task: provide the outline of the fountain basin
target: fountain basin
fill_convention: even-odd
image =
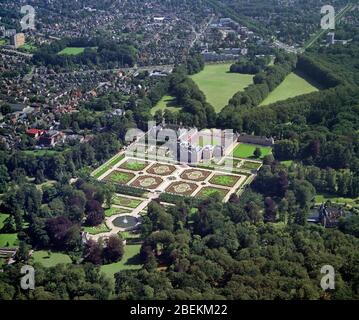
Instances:
[[[140,222],[139,218],[133,216],[127,215],[123,215],[118,217],[112,221],[113,225],[116,227],[127,229],[133,228]]]

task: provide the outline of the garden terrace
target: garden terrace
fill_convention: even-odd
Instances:
[[[172,174],[176,171],[176,167],[171,165],[166,165],[156,163],[146,170],[148,172],[146,173],[163,176],[168,176]]]
[[[135,160],[130,159],[121,164],[120,168],[132,171],[141,171],[145,169],[148,165],[149,164],[148,162]]]
[[[180,182],[175,182],[170,185],[166,190],[166,192],[176,194],[187,196],[191,196],[197,189],[198,188],[197,184],[184,182],[182,181],[178,181]]]
[[[230,175],[226,175],[216,174],[211,178],[209,182],[212,184],[229,187],[232,187],[236,185],[236,184],[240,179],[240,177],[238,176]]]
[[[211,171],[207,171],[195,169],[190,169],[185,171],[181,174],[181,178],[185,180],[189,180],[199,182],[205,181],[211,174]]]
[[[199,192],[194,196],[202,198],[207,198],[211,197],[216,194],[219,194],[220,198],[223,199],[226,197],[229,192],[229,190],[220,188],[206,186],[199,190]]]
[[[119,170],[114,170],[108,175],[104,178],[104,180],[120,184],[126,184],[132,180],[135,176],[135,174]]]
[[[116,205],[123,207],[135,209],[133,208],[136,208],[141,204],[143,200],[139,199],[131,198],[125,196],[115,195],[113,198],[113,204]]]
[[[157,188],[161,185],[163,181],[161,178],[154,176],[145,175],[145,176],[138,177],[136,180],[131,183],[131,186],[136,187],[148,189],[155,189]]]

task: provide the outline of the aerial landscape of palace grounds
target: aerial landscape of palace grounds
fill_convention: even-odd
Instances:
[[[359,0],[165,0],[80,0],[0,0],[0,300],[185,300],[359,300]],[[150,309],[144,308],[142,313],[161,319],[163,309],[157,305]],[[119,303],[121,316],[127,314],[130,306]],[[134,316],[142,315],[140,308],[133,311]]]

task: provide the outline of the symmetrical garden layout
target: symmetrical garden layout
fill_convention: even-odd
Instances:
[[[106,220],[104,224],[87,231],[90,238],[96,239],[114,234],[128,232],[137,228],[141,220],[141,216],[145,214],[148,205],[151,201],[160,197],[163,193],[186,197],[205,198],[218,194],[223,202],[227,202],[232,194],[240,194],[248,184],[252,181],[262,164],[261,160],[250,158],[240,158],[237,152],[241,145],[236,144],[229,156],[224,157],[216,163],[192,165],[175,163],[149,159],[145,159],[145,155],[140,156],[127,155],[122,151],[94,172],[93,176],[100,181],[110,182],[115,185],[144,190],[143,195],[135,197],[123,194],[115,194],[111,208],[106,211]],[[231,167],[226,166],[229,159]]]

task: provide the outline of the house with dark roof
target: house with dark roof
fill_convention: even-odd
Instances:
[[[64,142],[64,133],[61,132],[56,130],[50,130],[48,131],[40,137],[39,142],[40,145],[47,147],[52,147],[61,142]]]
[[[320,224],[326,228],[334,228],[338,226],[339,220],[340,218],[345,216],[345,212],[344,212],[343,208],[330,205],[331,204],[322,204],[318,209],[314,211],[310,217],[306,220],[310,223]]]

